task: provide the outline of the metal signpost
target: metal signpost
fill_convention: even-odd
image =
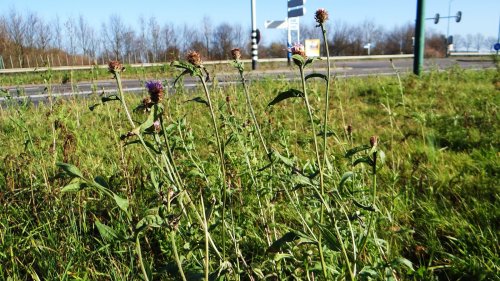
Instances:
[[[292,33],[296,34],[296,42],[300,44],[300,34],[299,17],[304,15],[306,12],[306,8],[303,6],[306,4],[306,0],[288,0],[287,5],[288,39],[287,45],[288,49],[288,53],[287,57],[289,66],[291,63],[291,59],[292,53],[291,55],[290,49],[292,46]]]

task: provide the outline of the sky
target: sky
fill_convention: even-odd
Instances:
[[[58,17],[63,21],[69,17],[77,18],[82,14],[96,30],[100,30],[101,23],[107,22],[110,16],[114,14],[120,15],[124,22],[138,29],[138,23],[141,16],[147,19],[153,15],[161,25],[167,22],[178,24],[186,23],[201,26],[203,17],[209,17],[214,25],[223,22],[233,24],[237,23],[250,30],[251,24],[251,0],[147,0],[138,1],[134,0],[0,0],[0,15],[6,15],[11,7],[21,13],[28,11],[35,12],[48,21]],[[301,23],[314,23],[314,12],[319,8],[327,8],[332,23],[339,21],[351,24],[356,24],[368,20],[387,29],[414,22],[416,15],[416,0],[306,0],[306,14],[300,19]],[[442,16],[447,16],[450,8],[450,14],[455,15],[457,11],[462,11],[463,15],[460,24],[450,19],[449,35],[458,34],[463,35],[481,33],[486,37],[498,38],[500,15],[500,0],[425,0],[425,18],[432,18],[437,12]],[[284,31],[265,29],[264,24],[265,20],[282,20],[286,18],[287,12],[287,0],[255,0],[257,24],[264,42],[269,42],[282,39]],[[442,19],[437,25],[431,20],[426,20],[426,29],[435,31],[446,35],[448,20]]]

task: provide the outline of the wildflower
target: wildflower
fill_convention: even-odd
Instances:
[[[241,57],[241,52],[239,48],[234,48],[236,49],[232,49],[231,52],[231,53],[233,60],[239,60]]]
[[[306,59],[307,57],[305,53],[304,47],[303,45],[299,43],[295,43],[290,49],[289,51],[293,54],[291,55],[299,55]]]
[[[153,103],[160,103],[163,97],[163,86],[161,82],[161,81],[156,80],[152,80],[145,83],[146,88],[147,88],[150,95],[150,98]]]
[[[160,132],[161,128],[161,124],[159,120],[155,120],[157,121],[154,121],[153,125],[155,133],[156,132]]]
[[[317,10],[315,14],[315,18],[316,22],[320,25],[324,24],[328,19],[329,16],[327,11],[326,10],[326,9],[321,8]]]
[[[195,66],[201,66],[202,64],[201,56],[198,52],[194,51],[189,51],[186,57],[186,58],[188,62]]]
[[[378,143],[378,136],[371,136],[370,139],[370,143],[371,147],[376,147]]]
[[[346,126],[346,130],[348,135],[351,135],[352,133],[352,131],[353,129],[351,124],[350,124]]]
[[[114,60],[116,61],[109,61],[108,66],[108,71],[113,74],[119,73],[124,71],[125,69],[122,64],[118,61]]]

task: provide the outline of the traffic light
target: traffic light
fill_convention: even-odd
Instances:
[[[456,18],[456,21],[457,23],[461,21],[462,16],[462,12],[460,11],[458,11],[455,18]]]
[[[437,12],[434,19],[434,23],[437,24],[438,23],[440,18],[440,14],[438,13]]]

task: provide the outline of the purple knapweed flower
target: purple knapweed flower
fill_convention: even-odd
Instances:
[[[145,83],[145,87],[146,87],[150,95],[150,98],[153,103],[160,103],[163,97],[163,86],[161,82],[161,81],[156,80],[152,80]]]

